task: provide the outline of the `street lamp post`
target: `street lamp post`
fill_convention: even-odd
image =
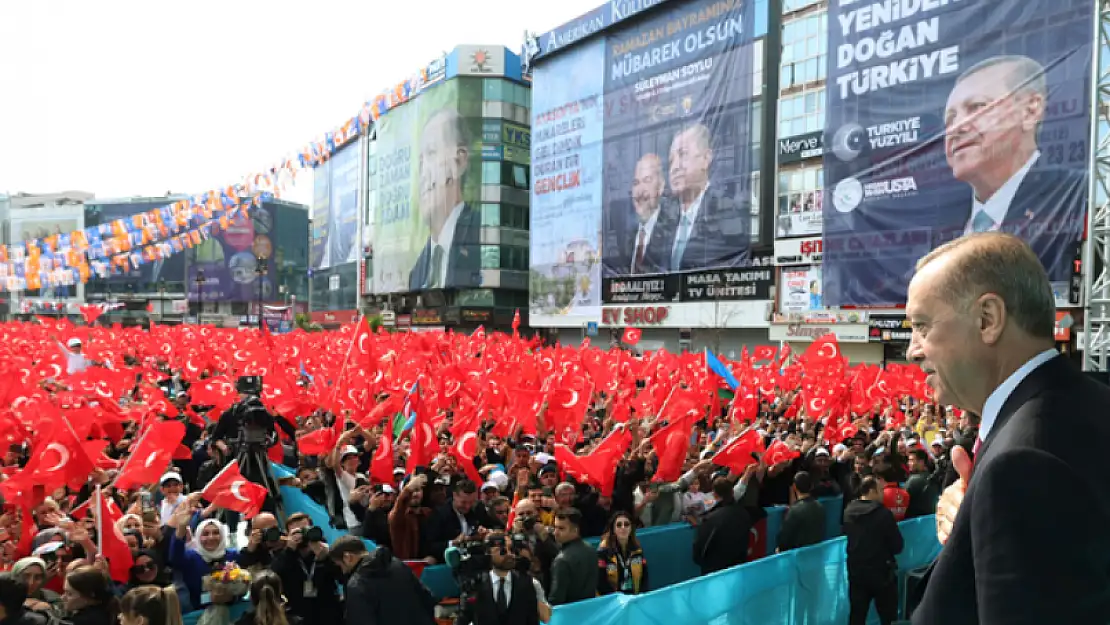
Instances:
[[[263,297],[263,277],[267,274],[268,266],[268,257],[259,255],[256,259],[256,272],[258,284],[258,327],[261,331],[263,323],[262,307]]]
[[[203,325],[203,289],[205,282],[205,277],[203,269],[198,269],[196,274],[195,281],[197,286],[198,302],[197,321],[198,325]]]

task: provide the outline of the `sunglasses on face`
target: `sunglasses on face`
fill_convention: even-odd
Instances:
[[[615,523],[615,527],[618,528],[631,528],[632,526],[631,522],[625,521],[619,521]]]
[[[142,572],[154,570],[157,566],[152,562],[141,564],[135,564],[132,568],[137,572]]]

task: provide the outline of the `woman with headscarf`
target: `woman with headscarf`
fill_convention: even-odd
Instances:
[[[193,540],[186,545],[188,534],[188,520],[192,515],[191,505],[183,505],[173,514],[170,524],[177,529],[171,537],[168,564],[180,575],[189,595],[190,609],[195,610],[200,609],[209,603],[207,596],[202,596],[204,578],[210,575],[212,571],[227,562],[235,562],[238,558],[237,550],[228,548],[228,528],[221,523],[212,519],[202,520],[197,527]]]
[[[635,535],[635,521],[626,511],[619,511],[611,517],[599,544],[598,553],[600,572],[598,578],[599,594],[604,595],[619,592],[626,594],[639,594],[648,590],[648,573],[647,562],[642,549]]]
[[[126,590],[145,585],[167,586],[172,583],[171,575],[161,564],[157,553],[152,550],[140,550],[135,556]]]
[[[73,625],[115,625],[119,610],[119,601],[114,592],[114,587],[108,574],[100,567],[87,565],[79,567],[67,575],[65,582],[64,605],[69,616],[67,621]]]
[[[37,557],[29,557],[18,560],[13,566],[12,574],[22,580],[27,586],[27,599],[24,605],[29,610],[53,616],[60,616],[62,609],[62,598],[59,594],[44,587],[46,580],[48,568],[44,560]]]

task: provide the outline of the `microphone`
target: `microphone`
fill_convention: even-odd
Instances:
[[[462,559],[460,550],[454,546],[449,546],[444,553],[444,557],[445,563],[453,569],[457,569],[460,565]]]

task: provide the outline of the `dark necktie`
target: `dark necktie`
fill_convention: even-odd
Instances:
[[[501,612],[507,611],[508,607],[508,603],[505,588],[506,579],[503,577],[498,580],[497,601],[498,607]]]
[[[638,233],[633,272],[636,273],[640,273],[642,269],[645,252],[645,245],[646,231],[643,226],[641,226]]]

